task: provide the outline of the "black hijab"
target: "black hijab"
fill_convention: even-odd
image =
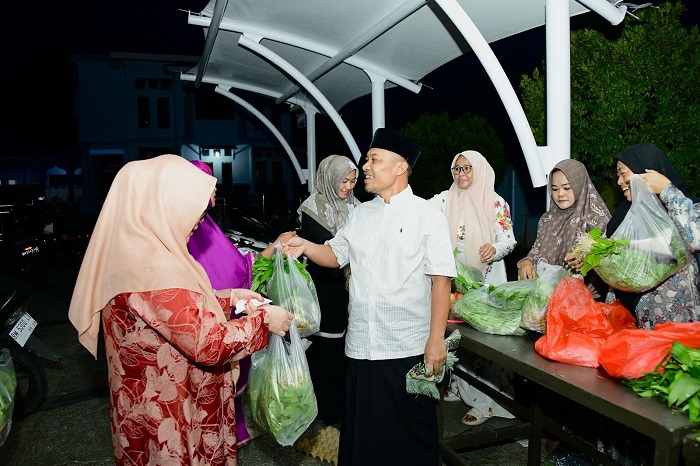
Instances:
[[[641,174],[645,173],[645,169],[653,169],[667,177],[673,185],[683,192],[685,196],[691,198],[688,190],[680,176],[664,153],[658,147],[653,144],[647,143],[642,143],[628,147],[616,155],[614,159],[623,163],[635,174]],[[627,214],[632,203],[626,199],[623,200],[616,209],[609,222],[606,229],[607,236],[610,236],[619,226]]]
[[[673,185],[683,192],[685,196],[690,198],[688,190],[680,176],[664,153],[655,145],[648,143],[642,143],[628,147],[616,155],[614,159],[623,163],[635,174],[644,174],[646,169],[653,169],[667,177]],[[631,202],[624,198],[616,209],[606,228],[606,237],[612,235],[617,229],[626,216],[631,206]],[[633,293],[616,290],[615,294],[625,307],[633,313],[643,293]]]

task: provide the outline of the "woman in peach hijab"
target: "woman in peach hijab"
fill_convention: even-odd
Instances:
[[[230,363],[267,346],[268,330],[283,335],[289,328],[292,315],[282,308],[269,305],[257,308],[248,304],[248,316],[237,320],[226,320],[239,299],[262,298],[256,293],[240,289],[225,289],[214,292],[205,271],[187,251],[187,242],[192,231],[196,229],[215,191],[216,179],[204,173],[186,160],[176,155],[163,155],[155,158],[127,163],[115,177],[100,214],[78,276],[69,311],[69,318],[77,330],[80,342],[96,357],[101,316],[108,365],[111,400],[111,424],[116,464],[237,465],[233,380]]]

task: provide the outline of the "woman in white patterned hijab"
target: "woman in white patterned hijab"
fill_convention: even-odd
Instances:
[[[347,157],[339,155],[330,155],[322,160],[317,170],[314,190],[298,209],[299,214],[305,213],[334,235],[347,221],[349,213],[355,205],[359,205],[359,201],[354,196],[353,189],[357,180],[358,170],[355,164]]]

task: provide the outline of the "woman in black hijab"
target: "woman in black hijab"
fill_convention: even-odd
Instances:
[[[636,314],[638,328],[653,329],[656,324],[667,322],[690,322],[700,320],[700,280],[697,263],[688,251],[688,265],[654,289],[643,293],[633,293],[614,290],[614,296],[621,301],[623,305]],[[633,174],[644,174],[646,169],[654,170],[664,175],[682,192],[689,197],[685,184],[664,153],[653,144],[643,143],[626,148],[615,156],[617,163],[618,184],[621,188],[625,198],[617,208],[607,226],[606,231],[608,238],[612,235],[626,217],[631,206],[632,195],[628,178]],[[687,243],[685,249],[691,249]]]

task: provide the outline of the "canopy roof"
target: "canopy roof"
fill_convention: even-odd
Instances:
[[[337,111],[347,103],[371,92],[371,83],[364,69],[385,78],[392,84],[406,87],[415,92],[420,91],[420,79],[439,67],[470,50],[469,46],[440,7],[433,2],[396,0],[315,0],[293,1],[267,0],[218,0],[226,4],[216,38],[202,76],[205,81],[252,91],[277,98],[297,84],[295,80],[255,52],[238,45],[242,34],[248,35],[279,56],[308,76],[341,51],[349,57],[313,82]],[[458,0],[459,4],[470,17],[486,41],[490,43],[542,25],[545,21],[545,0]],[[212,0],[200,14],[190,16],[190,23],[208,27],[215,12],[216,0]],[[578,3],[571,1],[569,6],[572,16],[589,10]],[[197,66],[189,73],[196,74],[200,71]]]
[[[570,146],[569,41],[569,17],[593,9],[616,25],[624,19],[626,6],[616,7],[619,0],[445,0],[212,0],[201,13],[188,15],[189,22],[206,28],[205,46],[199,65],[183,75],[183,79],[216,84],[218,92],[245,106],[246,102],[232,92],[236,88],[275,98],[276,102],[301,106],[308,115],[323,111],[335,122],[356,161],[361,157],[358,147],[338,112],[344,105],[364,95],[372,94],[372,128],[384,127],[384,91],[387,87],[400,86],[417,93],[421,87],[420,80],[431,71],[471,50],[476,54],[492,80],[512,121],[523,150],[534,186],[545,185],[545,175],[557,160],[569,157]],[[542,25],[547,25],[547,88],[548,146],[537,147],[523,110],[513,88],[488,44]],[[277,137],[288,153],[302,182],[313,181],[313,170],[304,174],[291,149],[277,131]],[[308,167],[315,167],[315,129],[308,125]],[[275,133],[276,129],[256,109],[246,106]]]

